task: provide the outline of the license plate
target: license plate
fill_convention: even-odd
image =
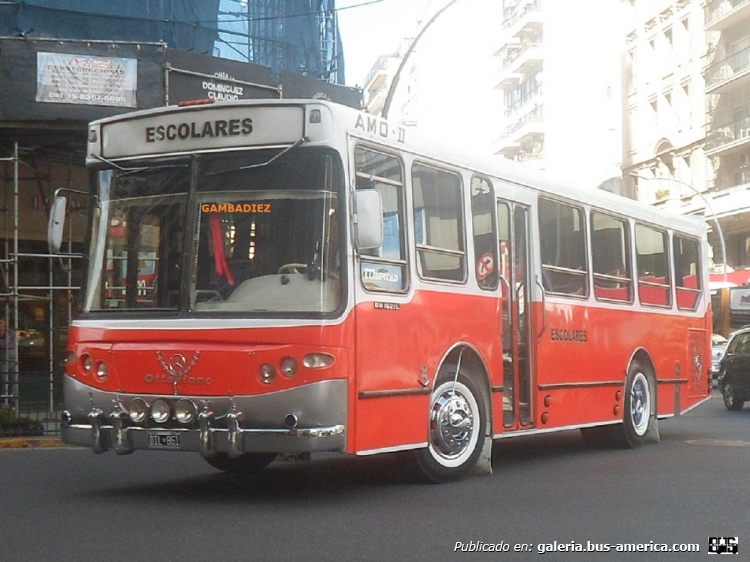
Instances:
[[[174,449],[179,449],[181,445],[180,436],[179,434],[171,433],[150,433],[148,436],[148,444],[149,448]]]

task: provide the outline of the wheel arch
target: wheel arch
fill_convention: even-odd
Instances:
[[[641,347],[635,350],[629,361],[625,372],[627,381],[627,375],[634,363],[638,363],[643,367],[644,373],[648,380],[651,387],[651,391],[653,395],[651,402],[651,409],[650,416],[657,417],[658,389],[655,365],[650,355],[646,349]]]
[[[492,402],[490,389],[491,389],[489,369],[481,354],[471,344],[464,342],[458,342],[445,354],[438,367],[436,375],[433,380],[433,391],[438,378],[437,374],[447,365],[458,365],[460,357],[460,368],[466,372],[472,379],[476,383],[480,386],[483,396],[482,396],[487,414],[487,435],[492,435]]]
[[[631,357],[626,373],[630,373],[631,369],[636,362],[641,366],[650,387],[651,398],[649,408],[649,416],[650,420],[647,431],[642,442],[648,441],[658,443],[660,439],[658,420],[659,420],[658,409],[658,394],[657,373],[655,364],[651,356],[646,349],[641,347],[636,350]],[[626,374],[626,381],[630,378]],[[626,387],[625,392],[630,391]]]

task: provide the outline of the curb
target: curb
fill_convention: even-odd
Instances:
[[[0,449],[19,448],[46,448],[67,447],[60,438],[2,438],[0,441]]]

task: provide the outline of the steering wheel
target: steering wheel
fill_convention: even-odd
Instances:
[[[297,273],[301,274],[305,272],[307,268],[307,264],[299,263],[288,263],[281,266],[278,270],[277,274],[292,273]]]

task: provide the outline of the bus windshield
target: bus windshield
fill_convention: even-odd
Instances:
[[[339,200],[344,184],[340,160],[334,152],[317,149],[299,149],[285,153],[269,150],[214,154],[123,169],[108,169],[99,173],[99,205],[92,219],[92,247],[84,312],[137,310],[256,314],[332,313],[343,300],[340,268],[342,263]]]

